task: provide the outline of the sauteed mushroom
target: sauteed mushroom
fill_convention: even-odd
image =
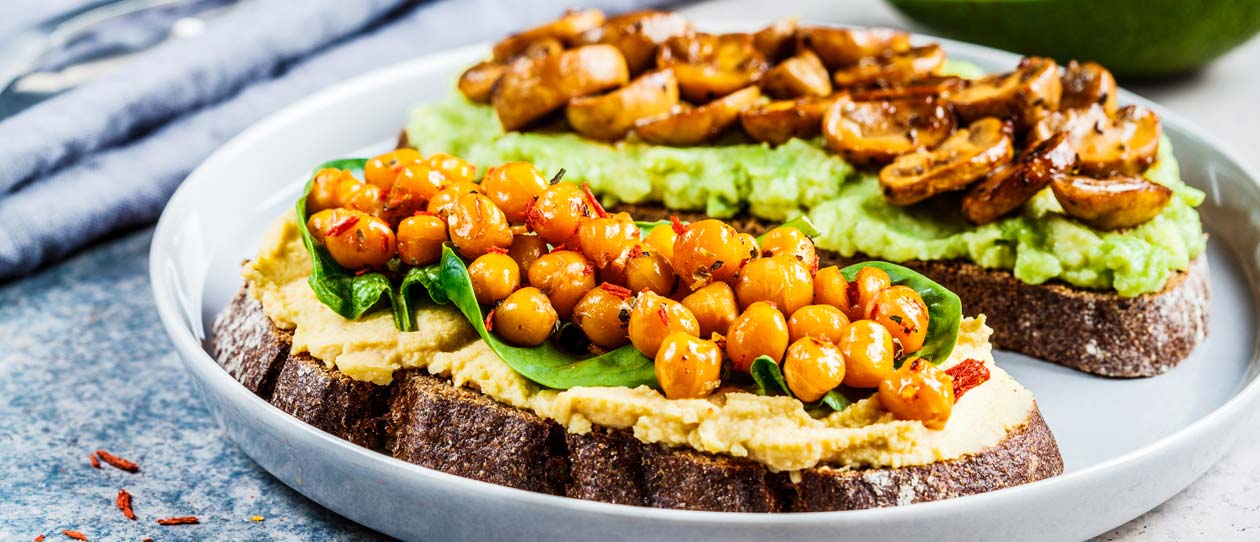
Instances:
[[[496,83],[507,71],[515,66],[542,58],[563,51],[564,47],[559,40],[552,38],[541,38],[531,42],[522,50],[503,62],[489,60],[478,63],[464,72],[459,79],[458,88],[469,100],[478,103],[489,103]]]
[[[946,58],[944,51],[939,45],[932,44],[927,46],[911,48],[904,51],[890,51],[877,56],[864,58],[854,65],[834,71],[833,79],[837,87],[861,87],[868,86],[893,87],[930,76],[936,73],[944,63]]]
[[[1156,161],[1162,129],[1157,115],[1144,107],[1133,105],[1122,108],[1109,118],[1103,105],[1093,104],[1085,109],[1074,109],[1056,112],[1049,115],[1035,126],[1029,136],[1031,141],[1040,141],[1059,131],[1067,132],[1071,143],[1080,156],[1080,167],[1082,172],[1090,176],[1101,177],[1114,173],[1139,174]]]
[[[693,103],[705,103],[743,88],[758,81],[769,67],[765,57],[755,48],[752,34],[725,34],[719,35],[699,33],[688,36],[675,36],[666,40],[658,52],[657,63],[660,68],[673,68],[682,96]]]
[[[771,96],[782,99],[811,96],[823,97],[831,94],[832,86],[826,69],[816,55],[808,50],[802,50],[792,57],[783,61],[766,73],[762,79],[762,87]]]
[[[605,19],[604,13],[597,9],[590,9],[579,11],[569,11],[558,19],[543,25],[526,30],[510,36],[497,43],[493,48],[493,60],[501,62],[506,61],[527,47],[529,43],[544,38],[554,38],[566,44],[574,44],[579,35],[604,23]]]
[[[603,95],[574,98],[565,109],[567,121],[575,131],[589,138],[608,140],[620,139],[641,119],[668,113],[679,101],[678,85],[672,71],[665,69],[646,73],[625,86]]]
[[[1066,134],[1058,134],[1024,152],[1017,161],[998,167],[982,180],[971,188],[962,201],[962,212],[975,224],[988,224],[1019,208],[1054,179],[1070,173],[1077,163],[1077,156],[1068,141]]]
[[[777,21],[753,34],[754,47],[764,55],[766,59],[772,62],[776,62],[790,55],[794,45],[793,41],[797,28],[797,18],[785,18]]]
[[[953,76],[938,76],[932,75],[906,84],[883,88],[871,88],[850,90],[849,94],[857,101],[890,100],[931,97],[944,98],[951,92],[965,85],[966,80]]]
[[[509,71],[500,79],[492,99],[493,106],[505,131],[517,130],[564,106],[570,99],[595,93],[625,84],[629,77],[624,58],[614,46],[601,44],[585,46],[552,55]]]
[[[960,117],[966,122],[991,116],[1014,121],[1017,129],[1021,133],[1033,125],[1049,111],[1055,111],[1059,106],[1062,89],[1056,63],[1050,59],[1033,57],[1024,58],[1015,71],[1005,74],[998,74],[971,81],[964,87],[949,94],[948,101],[953,104]]]
[[[1066,67],[1065,72],[1061,79],[1062,97],[1059,108],[1063,110],[1089,107],[1093,104],[1100,104],[1108,116],[1116,114],[1117,108],[1117,85],[1113,76],[1105,67],[1093,62],[1079,63],[1071,60]]]
[[[578,42],[584,44],[606,43],[616,47],[624,54],[629,69],[632,75],[638,74],[652,67],[659,45],[670,37],[690,34],[694,31],[692,23],[682,14],[657,10],[646,10],[621,15],[610,18],[602,25],[586,31],[578,37]]]
[[[1009,123],[989,116],[955,132],[939,145],[926,152],[903,154],[879,172],[879,181],[886,201],[893,205],[910,205],[940,193],[963,189],[998,166],[1009,162],[1013,156],[1012,129]]]
[[[755,140],[777,145],[784,143],[793,138],[807,139],[815,137],[821,133],[823,116],[834,98],[807,97],[795,100],[777,101],[743,111],[740,115],[741,124],[747,134]]]
[[[805,27],[798,30],[798,45],[813,50],[830,70],[849,66],[857,63],[863,58],[879,55],[887,51],[901,51],[909,48],[909,35],[903,32],[882,28],[855,29],[823,27]]]
[[[888,101],[854,101],[849,95],[838,96],[825,113],[822,128],[828,147],[855,164],[864,165],[882,165],[890,162],[899,155],[916,150],[936,146],[954,130],[956,119],[945,106],[933,98],[924,98]]]
[[[1110,230],[1132,227],[1144,223],[1158,214],[1171,200],[1173,193],[1169,188],[1151,181],[1139,175],[1116,174],[1103,179],[1080,176],[1065,176],[1054,179],[1050,186],[1066,214],[1099,229]]]
[[[679,106],[675,112],[653,119],[646,119],[635,129],[640,138],[650,143],[675,146],[695,145],[717,137],[738,120],[740,112],[753,106],[761,97],[760,90],[755,86],[750,86],[698,107],[689,107],[684,104]]]

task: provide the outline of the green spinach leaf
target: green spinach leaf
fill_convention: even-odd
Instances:
[[[876,267],[887,272],[893,284],[904,285],[916,290],[927,305],[929,313],[929,326],[923,347],[916,353],[912,353],[938,364],[946,360],[955,346],[962,317],[961,302],[957,295],[923,275],[900,265],[879,261],[870,261],[856,264],[840,269],[846,280],[853,280],[862,267]]]

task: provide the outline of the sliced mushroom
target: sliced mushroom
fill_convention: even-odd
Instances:
[[[1061,79],[1062,93],[1059,109],[1063,110],[1089,107],[1093,104],[1100,104],[1108,116],[1115,114],[1117,110],[1118,90],[1116,81],[1111,73],[1105,67],[1093,62],[1078,63],[1070,60]]]
[[[1100,229],[1111,230],[1133,227],[1152,219],[1169,203],[1173,194],[1170,189],[1138,175],[1117,174],[1104,179],[1080,176],[1064,176],[1054,179],[1051,186],[1056,198],[1067,215]]]
[[[528,44],[524,49],[504,62],[489,60],[478,63],[464,72],[459,79],[458,88],[469,100],[478,103],[489,103],[496,83],[513,65],[533,61],[561,51],[565,48],[559,41],[553,38],[541,38]]]
[[[682,97],[694,103],[706,103],[757,82],[769,67],[764,55],[755,48],[752,34],[725,34],[719,35],[699,33],[687,36],[674,36],[665,41],[658,52],[657,65],[662,68],[672,68],[677,77]]]
[[[1071,143],[1080,156],[1080,169],[1084,174],[1096,177],[1104,177],[1113,173],[1138,174],[1144,171],[1156,160],[1162,129],[1157,114],[1143,107],[1133,105],[1122,108],[1111,118],[1106,114],[1103,105],[1093,104],[1086,108],[1066,110],[1049,114],[1033,128],[1029,135],[1030,141],[1040,141],[1057,132],[1067,132]]]
[[[861,59],[882,54],[889,51],[902,51],[910,48],[908,33],[884,28],[870,28],[860,29],[821,27],[802,27],[797,32],[799,46],[813,50],[829,69],[838,69],[858,63]]]
[[[617,47],[626,58],[627,64],[632,75],[638,74],[652,67],[660,44],[671,37],[691,34],[694,30],[692,23],[681,13],[656,10],[645,10],[611,17],[602,25],[584,32],[577,40],[582,44],[606,43]]]
[[[962,212],[975,224],[986,224],[1018,209],[1056,178],[1069,174],[1076,167],[1077,157],[1065,134],[1059,134],[1027,150],[1016,161],[996,168],[978,183],[974,184],[962,200]]]
[[[646,73],[625,86],[602,95],[576,98],[570,101],[565,111],[568,122],[575,131],[589,138],[605,140],[616,140],[625,136],[639,120],[667,113],[679,103],[678,85],[672,71],[665,69]]]
[[[740,113],[756,104],[761,98],[760,90],[755,86],[750,86],[698,107],[678,106],[674,112],[655,118],[643,120],[635,130],[640,138],[649,143],[674,146],[683,146],[699,144],[718,137],[737,121]]]
[[[797,20],[794,16],[779,20],[753,34],[754,45],[770,62],[776,62],[791,55],[794,44],[794,39],[797,28]]]
[[[864,58],[854,65],[835,71],[833,77],[835,85],[842,88],[865,87],[893,87],[934,75],[946,61],[946,55],[939,45],[932,44],[924,47],[917,47],[902,51],[891,51],[877,56]]]
[[[802,50],[794,56],[785,60],[770,70],[763,76],[761,83],[764,90],[773,97],[782,99],[813,96],[820,97],[831,95],[832,87],[827,70],[815,54],[808,50]]]
[[[821,132],[824,114],[834,99],[830,97],[808,97],[795,100],[777,101],[743,111],[740,115],[741,124],[746,133],[755,140],[776,145],[782,144],[793,138],[808,139],[818,136]]]
[[[856,101],[889,100],[932,97],[941,98],[946,98],[949,93],[964,86],[966,80],[953,76],[941,76],[931,75],[907,84],[884,88],[872,88],[853,90],[848,92]]]
[[[531,42],[545,38],[553,38],[570,45],[575,44],[579,35],[604,23],[605,19],[604,13],[596,8],[578,11],[568,11],[560,18],[545,24],[512,35],[497,43],[493,48],[493,60],[501,62],[506,61],[527,47]]]
[[[616,47],[601,44],[585,46],[552,55],[510,70],[499,80],[491,102],[505,131],[518,130],[563,107],[570,99],[596,93],[625,84],[629,77],[624,58]]]
[[[931,97],[902,100],[854,101],[849,95],[840,94],[825,112],[822,128],[828,148],[839,153],[852,163],[859,165],[885,165],[900,155],[920,149],[934,147],[954,131],[956,122],[955,117],[944,104]]]
[[[879,172],[879,181],[886,202],[900,206],[914,204],[937,194],[965,188],[1000,165],[1010,162],[1013,155],[1012,129],[1009,122],[990,117],[976,121],[967,127],[958,130],[939,145],[926,152],[903,154]]]
[[[1023,60],[1014,72],[988,76],[981,79],[969,81],[966,86],[951,93],[947,100],[953,104],[960,117],[966,122],[989,116],[1012,120],[1020,133],[1029,128],[1049,112],[1057,109],[1061,98],[1061,83],[1055,61],[1046,58],[1028,57]]]

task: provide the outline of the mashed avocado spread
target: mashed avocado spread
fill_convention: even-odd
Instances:
[[[987,267],[1011,270],[1018,279],[1035,285],[1056,279],[1079,287],[1115,291],[1126,297],[1160,290],[1172,272],[1186,269],[1190,261],[1204,250],[1205,240],[1195,208],[1205,195],[1182,182],[1169,140],[1161,140],[1159,160],[1145,176],[1173,189],[1176,195],[1166,209],[1151,221],[1126,231],[1102,232],[1065,217],[1049,188],[1037,196],[1020,213],[984,226],[974,226],[961,215],[958,198],[944,196],[905,209],[884,204],[874,173],[860,172],[821,147],[820,141],[792,140],[778,147],[746,142],[721,141],[710,146],[681,148],[657,146],[631,141],[609,144],[589,140],[573,133],[541,131],[503,133],[491,107],[474,104],[457,95],[442,102],[418,107],[407,124],[408,141],[425,153],[448,152],[483,166],[518,160],[529,161],[550,175],[564,167],[567,179],[589,182],[593,190],[613,203],[655,201],[674,209],[701,210],[714,217],[729,217],[743,210],[768,221],[782,221],[807,212],[822,233],[816,244],[846,256],[858,253],[892,261],[962,259]]]

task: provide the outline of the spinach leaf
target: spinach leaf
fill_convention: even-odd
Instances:
[[[750,367],[750,373],[758,387],[758,395],[784,395],[795,397],[788,386],[779,365],[769,356],[761,356],[756,358]],[[806,403],[807,408],[827,407],[834,411],[842,411],[850,405],[851,401],[844,395],[837,390],[831,390],[815,403]]]
[[[517,373],[542,386],[555,389],[567,389],[581,386],[598,387],[635,387],[640,385],[657,386],[653,360],[642,354],[631,344],[597,356],[579,357],[562,350],[549,341],[537,347],[517,347],[504,342],[486,328],[482,307],[477,303],[467,268],[462,259],[447,245],[444,249],[436,284],[447,299],[455,304],[494,352]],[[435,290],[430,286],[431,296]]]
[[[923,346],[916,354],[938,364],[946,360],[955,346],[962,317],[961,302],[957,295],[935,282],[919,273],[902,266],[882,261],[870,261],[856,264],[840,269],[846,280],[853,280],[862,267],[876,267],[887,272],[893,284],[904,285],[916,290],[927,305],[929,313],[929,324],[926,338]]]

